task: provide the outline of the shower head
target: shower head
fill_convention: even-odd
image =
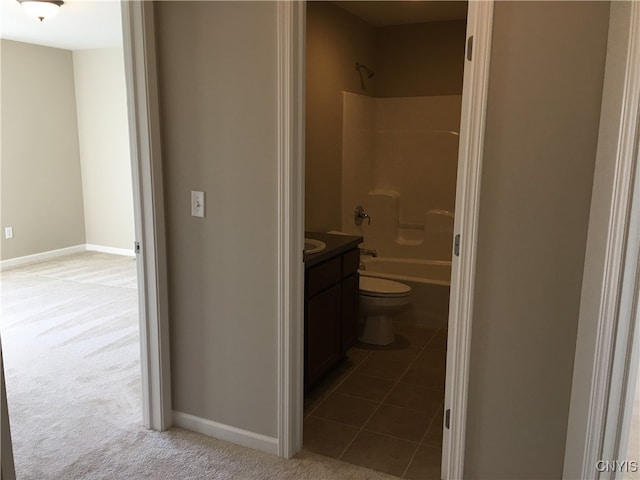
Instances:
[[[363,70],[367,73],[367,78],[370,79],[375,75],[375,72],[371,69],[365,65],[360,63],[356,62],[355,67],[358,72],[362,72],[360,71]]]

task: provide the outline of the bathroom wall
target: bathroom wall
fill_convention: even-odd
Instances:
[[[600,113],[609,15],[609,2],[540,2],[496,1],[481,191],[471,349],[465,465],[465,479],[487,479],[562,478],[577,328]]]
[[[306,100],[305,203],[306,231],[326,231],[340,228],[341,208],[342,134],[342,91],[374,94],[376,78],[365,80],[366,92],[363,92],[359,76],[354,63],[359,62],[373,68],[375,61],[374,28],[358,18],[329,2],[307,2],[307,31]]]
[[[307,10],[306,154],[305,210],[307,231],[322,231],[341,228],[342,216],[341,186],[342,182],[342,91],[377,97],[393,97],[461,94],[465,33],[465,21],[436,22],[388,27],[373,27],[331,2],[308,2]],[[364,63],[376,72],[374,77],[365,81],[366,90],[362,89],[359,76],[355,69],[355,62]]]
[[[126,93],[123,51],[121,47],[114,48],[79,50],[73,52],[73,62],[77,110],[86,239],[87,244],[133,251],[134,232],[133,196]]]
[[[462,91],[466,24],[465,20],[434,22],[407,25],[387,26],[377,28],[375,37],[376,55],[376,97],[404,97],[446,95],[460,95]]]
[[[15,238],[6,240],[3,229],[0,244],[0,259],[4,260],[79,245],[86,243],[80,165],[80,159],[72,55],[71,51],[6,40],[1,40],[1,83],[2,87],[1,116],[1,199],[0,216],[2,228],[12,225]]]
[[[344,97],[343,162],[342,191],[343,205],[341,230],[364,236],[366,246],[377,250],[380,255],[385,256],[439,260],[450,260],[454,210],[461,99],[460,95],[393,98],[374,98],[345,92]],[[356,227],[353,212],[356,205],[363,205],[372,219]]]

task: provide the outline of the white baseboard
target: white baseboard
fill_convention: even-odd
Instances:
[[[0,270],[44,261],[59,257],[86,251],[94,251],[104,253],[127,256],[131,257],[135,257],[135,252],[131,250],[91,244],[82,244],[74,246],[39,253],[0,261]]]
[[[182,428],[215,438],[226,441],[274,455],[277,455],[278,440],[275,438],[237,428],[180,412],[173,411],[173,425]]]
[[[92,244],[86,244],[86,251],[94,251],[104,253],[134,257],[135,257],[135,253],[133,249],[126,249],[111,247]]]
[[[0,271],[8,268],[30,264],[45,261],[51,259],[85,251],[87,249],[85,244],[70,247],[24,256],[0,261]]]

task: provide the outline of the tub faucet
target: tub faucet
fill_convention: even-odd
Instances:
[[[360,255],[369,255],[375,258],[376,256],[377,258],[377,251],[374,249],[360,248],[359,251],[360,251]]]

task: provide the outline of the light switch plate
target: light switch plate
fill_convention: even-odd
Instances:
[[[13,237],[13,228],[11,227],[5,227],[5,239],[12,239]]]
[[[204,218],[205,216],[205,193],[200,191],[191,191],[191,215],[195,217],[199,217]]]

